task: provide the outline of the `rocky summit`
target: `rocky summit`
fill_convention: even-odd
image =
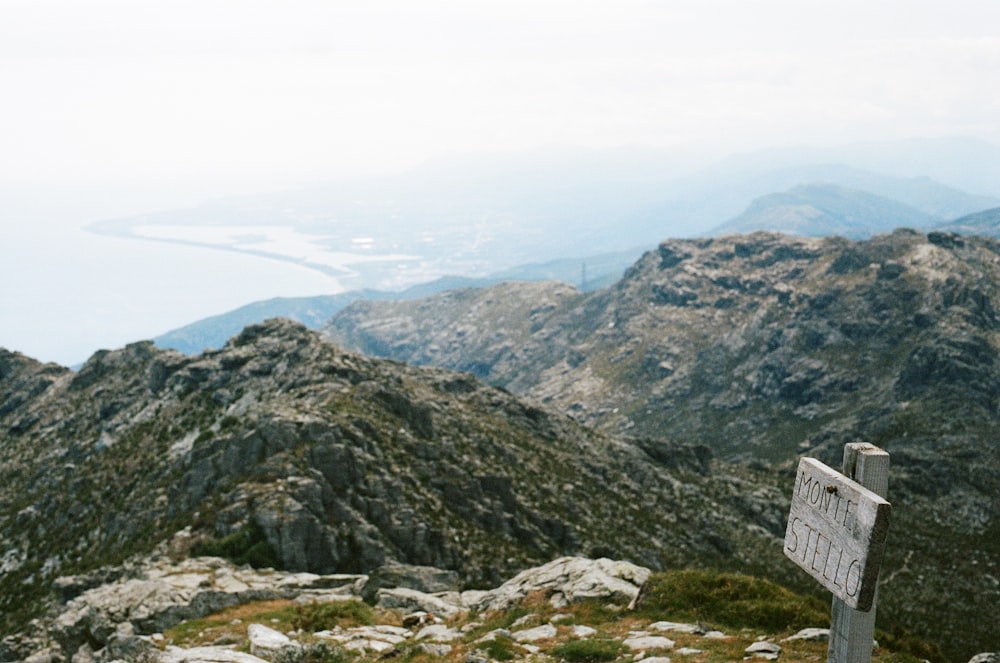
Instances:
[[[5,478],[0,487],[0,631],[20,633],[74,597],[129,576],[122,563],[164,545],[170,559],[219,554],[240,564],[322,575],[373,573],[391,585],[393,563],[435,567],[461,589],[491,588],[520,569],[567,554],[622,558],[653,568],[737,560],[751,568],[779,557],[785,499],[779,489],[757,483],[753,470],[716,464],[704,447],[605,435],[463,374],[369,358],[344,351],[295,323],[276,319],[246,329],[223,348],[193,358],[143,342],[93,356],[78,372],[37,362],[12,352],[0,352],[0,464]],[[128,621],[141,629],[158,628],[156,615],[141,614]],[[237,576],[232,584],[253,593],[254,584]]]
[[[417,363],[464,370],[602,430],[649,439],[703,444],[720,458],[772,469],[787,481],[799,454],[809,454],[839,469],[844,443],[866,440],[891,453],[890,494],[895,513],[882,583],[880,612],[910,624],[945,624],[956,633],[953,644],[965,653],[968,642],[988,643],[991,629],[981,617],[1000,603],[1000,447],[996,442],[1000,387],[1000,243],[991,238],[899,230],[864,241],[792,237],[767,233],[665,242],[643,256],[613,287],[584,294],[565,284],[508,283],[485,289],[465,289],[410,302],[360,302],[336,315],[324,332],[331,339],[367,353]]]

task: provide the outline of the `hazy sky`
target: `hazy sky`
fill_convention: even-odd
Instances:
[[[365,171],[404,168],[441,152],[521,149],[539,145],[710,144],[724,151],[779,144],[829,145],[866,139],[960,134],[1000,141],[1000,2],[900,0],[620,0],[615,2],[579,0],[358,0],[0,0],[0,180],[150,179],[259,184],[268,188]]]
[[[68,364],[81,361],[99,347],[113,348],[267,296],[331,293],[334,284],[299,267],[204,250],[97,237],[79,231],[90,220],[175,208],[232,193],[282,189],[351,175],[403,170],[442,153],[522,150],[542,146],[705,146],[722,154],[765,146],[830,145],[876,139],[965,135],[1000,143],[1000,3],[995,0],[656,0],[357,0],[0,0],[0,346]]]

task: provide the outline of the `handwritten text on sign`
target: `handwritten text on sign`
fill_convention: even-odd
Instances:
[[[851,608],[863,611],[871,609],[888,527],[891,507],[885,499],[813,458],[802,458],[798,467],[784,543],[784,553]]]

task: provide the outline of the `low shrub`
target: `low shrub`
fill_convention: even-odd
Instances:
[[[511,660],[519,657],[513,642],[509,637],[499,636],[491,640],[479,644],[477,648],[487,653],[492,660],[501,662]]]
[[[830,618],[829,607],[814,597],[800,595],[764,579],[738,574],[701,570],[676,570],[654,574],[643,589],[637,604],[637,612],[652,618],[668,617],[672,619],[699,622],[730,628],[755,628],[775,631],[799,629],[827,624]]]
[[[372,625],[375,621],[374,614],[371,607],[361,601],[355,600],[309,604],[296,607],[296,614],[292,620],[293,628],[311,632],[330,630],[337,626],[346,627],[366,625]]]
[[[251,522],[248,526],[234,533],[220,539],[214,539],[199,544],[193,547],[192,554],[198,556],[213,556],[226,558],[238,565],[247,564],[254,568],[282,568],[273,549],[267,541],[263,531],[256,523]]]
[[[937,644],[915,636],[901,628],[897,626],[888,631],[876,630],[876,639],[882,646],[909,656],[913,661],[930,661],[936,663],[946,661],[947,659]]]
[[[551,654],[571,663],[600,663],[614,660],[624,652],[624,646],[616,640],[602,639],[583,639],[569,641],[553,649]]]
[[[273,659],[274,663],[345,663],[351,658],[344,649],[336,645],[324,642],[316,642],[297,648],[293,647],[283,649],[276,654]]]

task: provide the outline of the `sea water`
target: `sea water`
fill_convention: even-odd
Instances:
[[[81,363],[98,349],[115,349],[134,341],[148,339],[200,319],[222,313],[254,301],[281,296],[305,296],[343,292],[343,286],[333,277],[292,263],[228,251],[99,235],[83,230],[88,223],[100,219],[101,211],[118,211],[111,206],[38,203],[28,195],[12,196],[0,191],[0,347],[20,352],[36,359],[72,366]]]

